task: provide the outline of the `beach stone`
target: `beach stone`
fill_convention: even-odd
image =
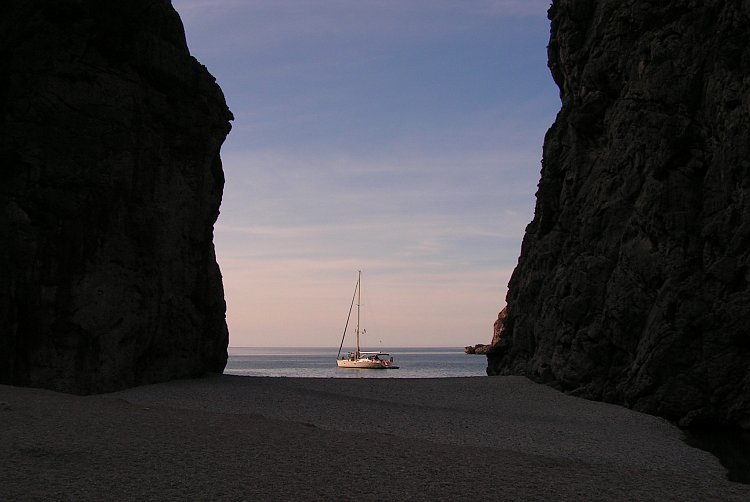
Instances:
[[[489,374],[521,374],[583,397],[617,403],[687,425],[748,425],[750,419],[750,121],[750,2],[674,0],[650,3],[631,0],[554,0],[550,9],[549,69],[560,90],[562,108],[544,140],[542,168],[533,221],[527,226],[518,265],[510,279],[504,331],[488,356]]]
[[[222,282],[213,247],[213,226],[218,216],[224,181],[219,149],[230,129],[231,114],[213,76],[189,54],[181,21],[168,0],[130,0],[126,2],[101,2],[97,0],[5,0],[0,13],[0,171],[0,383],[44,387],[72,393],[90,393],[224,370],[228,338]]]

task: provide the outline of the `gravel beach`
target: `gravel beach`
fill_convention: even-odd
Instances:
[[[372,500],[386,497],[407,500],[537,500],[750,500],[750,486],[731,482],[714,456],[684,444],[680,430],[661,419],[611,405],[571,397],[521,377],[483,377],[427,379],[321,379],[242,377],[223,375],[140,387],[110,394],[83,397],[0,385],[0,500]]]

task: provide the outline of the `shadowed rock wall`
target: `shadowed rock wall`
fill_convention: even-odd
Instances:
[[[542,171],[534,219],[527,228],[519,262],[510,280],[504,333],[489,357],[488,374],[521,374],[588,398],[618,403],[689,425],[705,423],[750,426],[750,74],[750,2],[737,0],[675,0],[654,2],[635,0],[555,0],[549,12],[552,25],[548,64],[561,93],[562,109],[545,138]]]
[[[0,6],[0,232],[0,383],[46,387],[74,393],[102,392],[156,381],[224,370],[228,338],[222,282],[212,242],[224,181],[218,150],[230,129],[231,114],[213,77],[188,52],[181,21],[168,0],[101,1],[97,0],[4,0]]]

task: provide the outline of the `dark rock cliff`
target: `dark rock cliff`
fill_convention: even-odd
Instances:
[[[489,357],[488,374],[521,374],[588,398],[618,403],[687,424],[729,424],[750,427],[750,68],[750,2],[737,0],[672,0],[668,1],[600,0],[555,0],[549,12],[552,25],[548,64],[561,93],[562,109],[546,137],[534,219],[526,229],[519,263],[510,280],[504,332]]]
[[[119,2],[92,0],[5,0],[0,7],[0,232],[0,383],[46,387],[76,393],[107,391],[140,384],[224,370],[228,338],[222,282],[213,247],[213,225],[218,215],[224,180],[218,151],[229,131],[231,115],[216,81],[188,52],[181,21],[168,0],[131,0]]]

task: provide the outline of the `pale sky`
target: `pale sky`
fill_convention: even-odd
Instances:
[[[358,271],[363,270],[363,309],[368,347],[455,346],[489,342],[497,313],[504,306],[507,282],[518,258],[524,228],[532,218],[544,136],[560,106],[557,90],[546,66],[546,47],[549,37],[548,0],[172,0],[184,23],[190,51],[216,78],[234,115],[233,129],[221,150],[227,184],[214,239],[224,281],[231,346],[339,346]]]

